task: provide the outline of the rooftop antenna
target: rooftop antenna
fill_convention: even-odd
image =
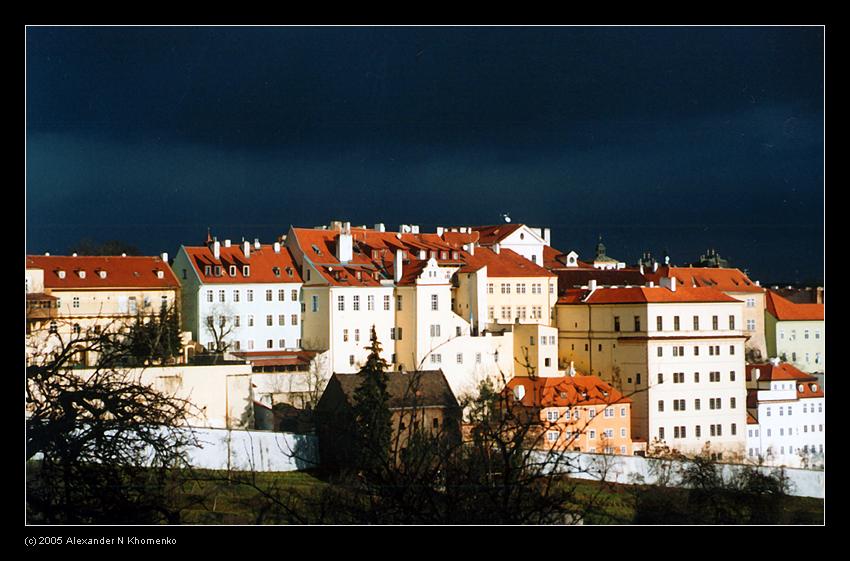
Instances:
[[[511,222],[511,219],[508,213],[505,213],[501,215],[507,224]]]

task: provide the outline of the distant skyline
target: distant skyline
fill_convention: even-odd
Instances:
[[[28,253],[64,253],[82,238],[126,241],[150,255],[201,243],[209,226],[218,238],[271,240],[293,225],[311,227],[337,219],[365,225],[411,223],[431,232],[438,225],[495,224],[508,212],[514,222],[552,228],[552,246],[590,258],[601,233],[610,255],[632,265],[645,250],[660,259],[665,248],[678,266],[693,262],[710,247],[761,282],[823,282],[823,60],[823,27],[29,27],[26,32],[27,150],[26,232]]]

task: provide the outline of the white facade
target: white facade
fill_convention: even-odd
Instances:
[[[549,229],[533,228],[523,225],[497,242],[500,247],[510,249],[534,263],[543,267],[543,247],[549,245]]]

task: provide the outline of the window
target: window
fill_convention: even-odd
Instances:
[[[247,346],[248,350],[253,350],[254,348],[254,341],[252,340],[248,340],[247,342]]]
[[[291,317],[291,325],[295,326],[298,325],[298,315],[296,314],[292,314]]]
[[[735,353],[735,347],[734,345],[730,345],[729,352],[730,355],[734,355]]]
[[[437,311],[438,309],[438,295],[436,294],[432,294],[431,297],[431,310],[433,311]]]
[[[664,410],[664,402],[663,400],[659,400],[658,403],[658,410],[659,412],[663,412]]]
[[[462,364],[463,362],[463,357],[462,353],[457,353],[456,358],[457,365],[458,364]]]
[[[685,400],[683,399],[679,399],[677,400],[673,400],[673,402],[674,408],[673,406],[674,411],[683,411],[686,409]]]
[[[250,276],[250,266],[248,265],[244,265],[243,268],[243,276],[248,277]]]
[[[318,312],[319,308],[319,300],[318,296],[314,295],[313,295],[311,299],[311,308],[312,312]]]
[[[349,333],[348,329],[343,329],[343,341],[346,342],[349,340]]]
[[[734,330],[735,328],[735,317],[734,315],[730,315],[729,318],[729,328],[730,330]]]
[[[680,317],[678,316],[674,316],[673,321],[674,319],[674,328],[673,326],[674,331],[679,331],[680,329]]]
[[[755,307],[755,298],[747,298],[746,301],[746,307],[751,308]]]
[[[546,367],[550,367],[551,365],[551,358],[547,358],[544,358],[544,366]]]
[[[730,381],[733,382],[736,380],[736,375],[735,371],[730,371]]]
[[[384,295],[383,298],[383,307],[384,311],[388,311],[390,310],[391,300],[391,296],[389,295]]]
[[[694,409],[696,410],[700,410],[701,408],[701,400],[698,398],[694,400]]]
[[[588,417],[591,419],[595,418],[596,413],[595,409],[589,409],[588,412]]]
[[[603,430],[603,434],[605,438],[613,438],[614,436],[614,429],[610,428]]]
[[[278,301],[285,301],[285,289],[279,289],[278,292]]]
[[[355,329],[354,332],[354,340],[355,342],[359,342],[360,340],[360,331],[359,329]]]
[[[488,283],[487,286],[487,292],[488,294],[492,294],[494,293],[493,288],[493,283]]]
[[[614,331],[619,332],[620,330],[620,318],[617,316],[615,316],[614,319]]]
[[[693,316],[693,329],[694,331],[698,331],[699,329],[699,316]]]
[[[674,375],[673,382],[675,383],[684,383],[684,373],[680,372],[672,374]]]
[[[557,441],[559,434],[557,431],[548,431],[547,434],[547,438],[549,442],[552,442]]]
[[[736,435],[737,427],[737,426],[734,422],[730,427],[731,431],[731,435]]]
[[[695,372],[694,375],[694,383],[699,383],[700,380],[699,379],[700,375],[699,372]]]
[[[526,292],[526,285],[524,284],[517,284],[516,287],[516,293],[519,294],[525,294]]]
[[[266,325],[268,326],[272,326],[273,324],[273,315],[270,314],[266,316]]]
[[[431,354],[431,355],[430,359],[432,364],[440,364],[441,362],[441,354]]]
[[[253,290],[249,289],[245,292],[247,292],[247,301],[249,302],[253,302]]]
[[[506,320],[510,320],[511,316],[511,307],[509,306],[502,306],[501,309],[501,319]]]
[[[694,346],[694,356],[699,356],[699,346]]]
[[[658,383],[658,384],[662,384],[663,382],[663,373],[658,373],[657,377]]]
[[[430,336],[433,337],[440,337],[440,325],[438,324],[433,324],[431,325],[430,326]]]
[[[716,316],[712,316],[712,329],[714,330],[718,330],[719,326],[719,320],[718,316],[714,315]]]
[[[636,373],[636,385],[640,385],[641,383],[641,375],[640,373]]]
[[[479,352],[480,353],[476,353],[475,358],[476,363],[480,364],[481,362],[481,353]]]
[[[641,327],[640,316],[634,316],[634,331],[640,331]]]
[[[210,265],[206,265],[204,269],[204,272],[205,276],[210,276],[212,271],[212,267]]]
[[[701,436],[701,427],[700,425],[696,425],[695,428],[695,436],[698,438],[702,437]]]
[[[494,306],[488,306],[488,319],[492,320],[495,319],[494,316]]]
[[[233,302],[239,302],[240,300],[240,291],[238,290],[233,290],[232,296],[233,300]]]
[[[253,327],[254,325],[254,316],[252,315],[248,315],[248,325],[249,327]]]
[[[615,410],[609,407],[604,410],[604,417],[609,418],[611,418],[615,416]]]
[[[627,408],[625,407],[621,407],[620,410],[620,416],[622,417],[626,417]]]
[[[663,329],[663,319],[661,316],[657,316],[656,321],[657,325],[656,328],[658,331],[662,331]]]
[[[352,306],[354,311],[359,311],[360,309],[360,299],[359,295],[354,295],[353,298],[353,306]]]
[[[283,314],[279,314],[278,317],[278,325],[281,326],[285,326],[285,315]]]
[[[592,429],[590,430],[589,431],[588,438],[591,439],[596,439],[596,431]]]
[[[524,306],[518,306],[517,309],[517,318],[522,320],[526,319],[526,307]]]
[[[663,355],[663,348],[659,346],[657,349],[657,355],[658,357],[662,357]]]
[[[510,285],[505,283],[501,283],[500,285],[501,293],[504,294],[510,294]]]
[[[345,307],[344,299],[344,295],[338,295],[338,311],[344,311]]]
[[[213,298],[213,291],[211,290],[207,290],[206,293],[206,298],[208,303],[212,303],[214,301]]]
[[[355,358],[354,355],[350,355],[349,358],[349,364],[353,366],[355,362]]]
[[[238,315],[234,315],[236,316],[233,316],[234,327],[239,327],[240,325],[240,316]]]
[[[375,306],[374,305],[374,295],[368,295],[367,298],[367,310],[370,311],[374,311]]]
[[[736,399],[735,397],[731,397],[730,400],[730,408],[735,409],[736,407]],[[789,409],[789,413],[790,415],[790,411]]]
[[[234,350],[239,351],[241,347],[241,342],[238,340],[236,340],[232,343],[234,343]]]
[[[271,289],[267,289],[266,291],[265,289],[265,301],[269,302],[273,300],[273,292]]]
[[[285,339],[280,339],[279,342],[279,348],[284,349],[282,348],[286,348],[286,344]]]
[[[659,435],[659,439],[663,441],[665,437],[665,434],[664,427],[659,427],[658,432]]]
[[[396,302],[397,300],[397,311],[402,311],[403,299],[402,295],[397,295]]]
[[[267,343],[266,345],[267,349],[272,349],[273,347],[273,341],[272,339],[268,339],[266,343]]]
[[[292,289],[291,292],[291,300],[293,301],[297,301],[298,299],[298,290],[296,289]]]

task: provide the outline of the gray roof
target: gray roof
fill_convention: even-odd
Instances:
[[[428,371],[388,371],[388,392],[390,396],[390,401],[389,405],[391,409],[418,407],[460,407],[441,369]],[[346,374],[334,373],[333,378],[337,380],[348,401],[352,400],[356,389],[362,382],[364,376],[360,374]]]

